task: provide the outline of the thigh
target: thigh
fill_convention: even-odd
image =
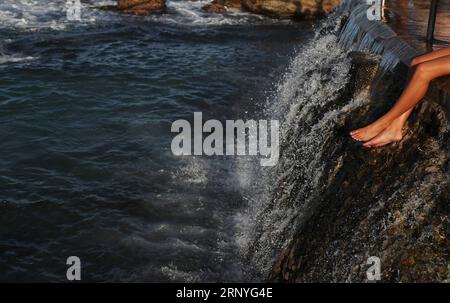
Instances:
[[[450,75],[450,55],[434,59],[420,64],[417,68],[417,72],[421,73],[432,79],[447,75]]]
[[[417,57],[412,61],[412,65],[416,65],[424,62],[440,58],[450,55],[450,47],[448,47],[428,53]]]

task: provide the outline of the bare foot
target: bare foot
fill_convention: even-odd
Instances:
[[[358,129],[354,131],[350,132],[350,134],[352,138],[358,141],[368,141],[372,139],[382,132],[383,130],[387,128],[389,124],[386,124],[375,121],[375,122],[363,128]]]
[[[397,123],[393,123],[371,140],[363,144],[363,146],[368,147],[379,147],[387,145],[391,143],[401,141],[403,137],[402,130],[402,123],[401,125],[397,125]]]

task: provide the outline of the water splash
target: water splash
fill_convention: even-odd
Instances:
[[[337,128],[342,126],[348,113],[369,102],[369,88],[365,87],[348,89],[352,74],[352,61],[349,55],[350,50],[370,50],[382,56],[382,65],[386,70],[394,67],[398,62],[367,35],[362,35],[363,31],[352,18],[360,16],[361,8],[354,15],[349,17],[350,22],[341,30],[341,23],[345,19],[339,11],[326,20],[318,27],[316,38],[301,49],[280,81],[274,96],[268,100],[265,112],[269,118],[281,120],[281,152],[279,164],[273,169],[263,171],[255,167],[249,175],[249,162],[241,163],[241,177],[242,188],[247,191],[244,195],[249,203],[248,213],[242,214],[238,219],[243,226],[241,236],[238,241],[242,251],[246,256],[252,268],[258,268],[256,275],[260,279],[264,279],[270,271],[274,260],[284,246],[290,241],[297,230],[314,210],[314,202],[321,191],[333,177],[325,168],[326,164],[324,158],[333,142]],[[258,179],[251,179],[253,174]]]
[[[267,115],[281,121],[281,157],[278,165],[274,170],[256,171],[252,174],[258,176],[258,180],[248,181],[248,174],[241,178],[249,186],[247,196],[249,207],[248,213],[239,218],[240,222],[248,222],[244,227],[239,242],[243,251],[249,253],[250,263],[260,270],[260,278],[264,277],[269,271],[277,251],[282,248],[295,232],[299,217],[306,215],[310,207],[309,203],[315,195],[315,189],[322,177],[323,167],[322,157],[324,142],[331,137],[336,125],[343,114],[367,100],[367,96],[363,95],[342,105],[337,105],[336,102],[349,80],[351,64],[346,51],[339,46],[337,34],[334,30],[313,41],[302,49],[292,62],[289,69],[279,84],[274,98],[269,103],[266,111]],[[248,170],[248,162],[241,166]]]

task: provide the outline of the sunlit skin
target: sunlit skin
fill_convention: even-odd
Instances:
[[[405,124],[415,105],[421,101],[426,93],[432,80],[446,75],[450,75],[450,46],[418,57],[412,60],[410,67],[415,69],[412,78],[398,100],[388,112],[370,125],[353,131],[350,134],[356,141],[364,141],[364,147],[378,147],[402,140],[403,136],[403,129]]]

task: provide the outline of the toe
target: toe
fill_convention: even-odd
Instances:
[[[391,142],[381,142],[377,144],[376,143],[376,147],[381,147],[386,145],[390,143]]]
[[[370,142],[365,142],[367,143],[363,144],[365,147],[372,148],[376,146],[376,143],[369,141]]]
[[[368,146],[372,147],[377,145],[378,143],[379,145],[379,141],[375,138],[371,140],[370,140],[365,143],[366,146]]]

